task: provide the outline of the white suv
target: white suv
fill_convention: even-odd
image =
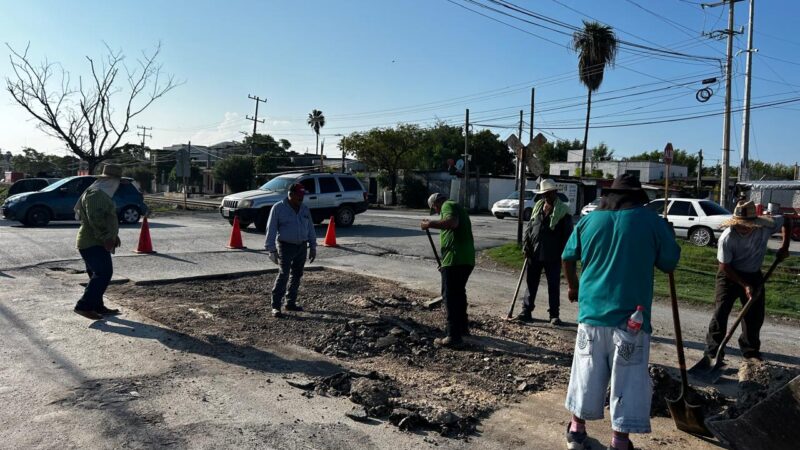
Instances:
[[[362,185],[354,176],[346,174],[312,173],[304,173],[282,174],[255,190],[241,192],[224,197],[220,206],[220,214],[232,224],[235,216],[239,216],[241,228],[245,228],[253,222],[259,231],[265,231],[271,207],[286,197],[289,188],[292,184],[301,183],[305,189],[304,203],[310,208],[314,223],[319,224],[333,215],[337,226],[348,227],[354,223],[355,215],[368,210],[367,194]]]
[[[722,233],[721,224],[731,217],[731,213],[717,203],[705,199],[670,198],[667,218],[673,225],[676,236],[685,237],[693,244],[699,246],[706,246],[716,241]],[[656,199],[646,205],[656,211],[659,215],[663,215],[665,199]]]

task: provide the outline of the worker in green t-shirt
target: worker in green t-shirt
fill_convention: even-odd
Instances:
[[[462,337],[469,334],[468,327],[466,285],[475,264],[475,251],[470,219],[465,208],[457,203],[449,200],[444,194],[436,193],[429,197],[428,204],[431,209],[440,214],[440,220],[423,220],[420,227],[424,230],[432,229],[441,229],[440,238],[442,257],[441,264],[442,296],[446,308],[447,320],[446,337],[437,339],[433,342],[438,346],[455,347],[462,343]]]

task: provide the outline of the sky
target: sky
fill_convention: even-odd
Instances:
[[[597,20],[613,27],[619,38],[629,43],[683,54],[675,57],[627,45],[619,51],[615,66],[607,69],[600,90],[594,92],[589,147],[605,142],[619,157],[663,148],[667,141],[694,154],[702,148],[706,164],[717,164],[722,154],[725,41],[702,36],[726,27],[727,7],[703,8],[694,0],[515,0],[511,3],[559,24],[521,14],[489,0],[233,0],[109,1],[1,0],[0,41],[22,51],[27,44],[33,62],[59,62],[74,80],[88,75],[86,56],[102,57],[106,46],[125,52],[127,65],[135,67],[137,57],[161,43],[160,61],[164,72],[183,82],[134,119],[124,141],[139,143],[135,126],[153,127],[146,145],[157,148],[191,141],[194,145],[209,145],[228,140],[240,140],[253,129],[254,102],[249,95],[268,99],[259,106],[258,132],[289,140],[296,151],[314,151],[315,137],[305,120],[312,109],[322,110],[327,120],[319,138],[324,139],[326,155],[337,156],[339,135],[402,123],[434,124],[437,120],[461,127],[468,107],[474,131],[489,127],[503,139],[516,130],[520,110],[524,110],[526,143],[532,86],[535,90],[534,128],[551,139],[583,139],[586,89],[578,80],[576,53],[569,48],[571,31],[560,24],[581,26],[581,20]],[[789,33],[800,14],[800,2],[756,1],[752,93],[751,123],[750,158],[793,165],[800,157],[792,131],[800,118],[800,38]],[[66,155],[64,144],[45,135],[5,89],[0,93],[0,149],[17,153],[24,147]],[[746,28],[734,41],[732,97],[731,166],[739,165],[744,81],[748,12],[746,0],[735,4],[735,29]],[[13,76],[8,58],[9,48],[0,47],[0,79]],[[696,91],[709,86],[714,93],[706,103],[696,101]],[[701,80],[717,77],[717,82],[704,86]]]

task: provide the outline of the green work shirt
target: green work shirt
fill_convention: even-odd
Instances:
[[[81,198],[79,207],[80,213],[81,225],[77,237],[77,249],[84,249],[95,246],[103,246],[105,241],[114,239],[118,236],[119,226],[119,220],[114,202],[107,194],[99,190],[93,189],[84,193]]]
[[[445,220],[449,217],[457,217],[459,222],[458,228],[453,229],[441,230],[440,235],[440,242],[442,254],[442,267],[457,266],[475,266],[475,251],[470,219],[465,209],[456,202],[448,200],[442,204],[440,220]]]
[[[650,318],[653,293],[654,267],[666,272],[674,271],[680,257],[680,248],[665,220],[646,206],[620,210],[596,210],[579,220],[562,254],[562,259],[568,261],[581,261],[581,271],[579,287],[578,322],[596,326],[616,327],[622,325],[640,304],[644,309],[644,321],[642,329],[648,333],[652,331]]]

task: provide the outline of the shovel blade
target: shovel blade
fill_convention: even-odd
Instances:
[[[674,400],[666,399],[667,405],[671,415],[678,429],[691,434],[709,437],[713,437],[712,433],[705,425],[703,410],[701,406],[688,403],[683,396]]]

